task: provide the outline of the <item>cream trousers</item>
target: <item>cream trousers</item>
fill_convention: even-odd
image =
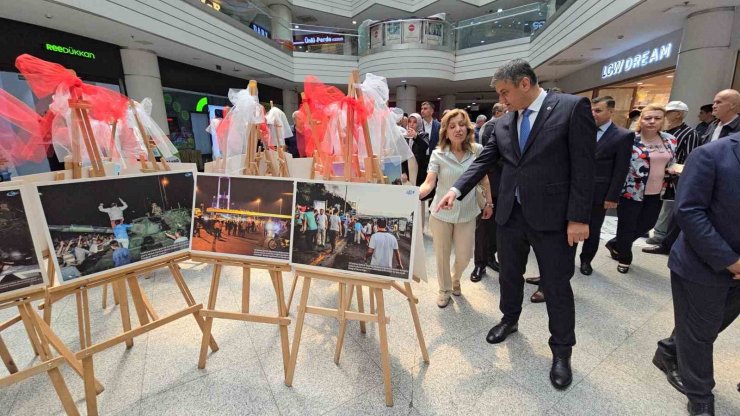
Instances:
[[[476,223],[475,219],[462,223],[447,223],[430,215],[430,226],[437,265],[437,274],[439,286],[439,293],[449,295],[453,289],[453,284],[459,285],[462,274],[472,258]],[[455,254],[454,270],[451,272],[451,257],[453,246]]]

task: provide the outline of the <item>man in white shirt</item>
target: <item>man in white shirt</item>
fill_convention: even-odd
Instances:
[[[118,222],[123,222],[123,211],[128,208],[127,204],[120,198],[119,199],[122,205],[120,206],[115,202],[113,202],[110,208],[104,208],[103,202],[99,204],[99,211],[103,212],[108,214],[111,222],[111,227],[115,227]]]
[[[702,144],[718,140],[733,133],[740,132],[740,120],[738,117],[738,111],[740,111],[740,92],[732,89],[728,89],[718,92],[714,98],[712,108],[712,113],[717,119],[709,125],[705,134],[702,139]]]
[[[378,232],[372,235],[369,244],[366,258],[371,256],[370,265],[388,268],[393,268],[393,255],[395,252],[398,263],[398,268],[403,270],[403,264],[401,258],[397,239],[390,233],[386,231],[387,223],[386,219],[378,219]]]
[[[341,220],[335,208],[329,211],[328,224],[328,234],[329,242],[331,246],[331,253],[335,252],[337,236],[340,235],[341,227]]]
[[[327,218],[324,209],[320,209],[319,215],[316,218],[318,226],[317,245],[321,246],[325,246],[326,242]]]

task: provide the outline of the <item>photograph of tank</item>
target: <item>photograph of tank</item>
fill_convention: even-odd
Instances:
[[[199,174],[197,178],[192,240],[192,251],[225,256],[245,256],[263,259],[274,259],[288,262],[290,258],[290,247],[292,223],[293,188],[294,184],[292,180],[249,177],[240,177],[215,174]]]
[[[403,279],[412,277],[413,229],[416,210],[419,205],[418,191],[416,187],[345,183],[298,181],[296,185],[293,234],[292,263],[315,267],[347,271],[367,276]]]
[[[194,175],[191,171],[162,174],[145,174],[93,180],[79,180],[38,185],[37,188],[46,225],[48,242],[53,251],[61,284],[82,277],[93,278],[96,274],[176,252],[189,250],[194,192]]]
[[[34,244],[33,238],[29,225],[26,209],[20,188],[0,188],[0,234],[2,238],[0,242],[0,298],[7,298],[13,292],[45,284],[39,260],[41,258],[39,252]]]

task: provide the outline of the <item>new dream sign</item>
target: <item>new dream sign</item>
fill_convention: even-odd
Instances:
[[[56,266],[60,284],[66,284],[81,278],[90,279],[108,271],[129,269],[134,266],[154,262],[158,258],[172,253],[187,252],[190,248],[190,241],[194,192],[194,172],[187,172],[143,174],[112,178],[101,178],[48,183],[36,185],[49,246]]]
[[[291,232],[293,227],[292,214],[294,184],[292,180],[261,177],[232,176],[216,174],[197,174],[196,186],[195,207],[193,214],[192,252],[225,257],[240,256],[284,263],[288,263],[290,259]]]
[[[333,269],[367,277],[408,280],[412,277],[413,255],[416,242],[414,230],[415,220],[418,216],[418,187],[369,184],[310,181],[296,181],[292,259],[293,264],[320,270]]]
[[[35,241],[29,225],[28,195],[23,187],[0,187],[0,228],[3,237],[0,241],[0,299],[7,299],[38,287],[42,287],[47,283],[41,262],[40,241]]]

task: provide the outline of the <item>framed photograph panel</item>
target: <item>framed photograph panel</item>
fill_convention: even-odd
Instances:
[[[292,247],[292,263],[320,270],[338,270],[365,277],[408,280],[412,277],[416,234],[414,230],[415,222],[419,215],[418,188],[407,186],[393,186],[373,184],[309,181],[296,181],[293,242]]]
[[[80,279],[89,279],[113,270],[124,270],[155,261],[159,257],[174,253],[189,251],[192,232],[192,209],[194,200],[195,176],[192,171],[142,174],[108,178],[100,178],[37,184],[36,189],[46,232],[47,242],[57,267],[58,282],[62,285]]]
[[[44,286],[48,283],[40,247],[44,243],[36,239],[29,223],[29,218],[33,218],[30,208],[33,200],[27,188],[22,186],[12,185],[0,187],[0,232],[2,236],[0,240],[0,300],[8,299]]]
[[[240,257],[285,263],[290,261],[293,220],[294,181],[290,179],[259,177],[233,176],[218,174],[198,174],[196,181],[195,207],[193,213],[192,249],[194,253],[228,257]]]

